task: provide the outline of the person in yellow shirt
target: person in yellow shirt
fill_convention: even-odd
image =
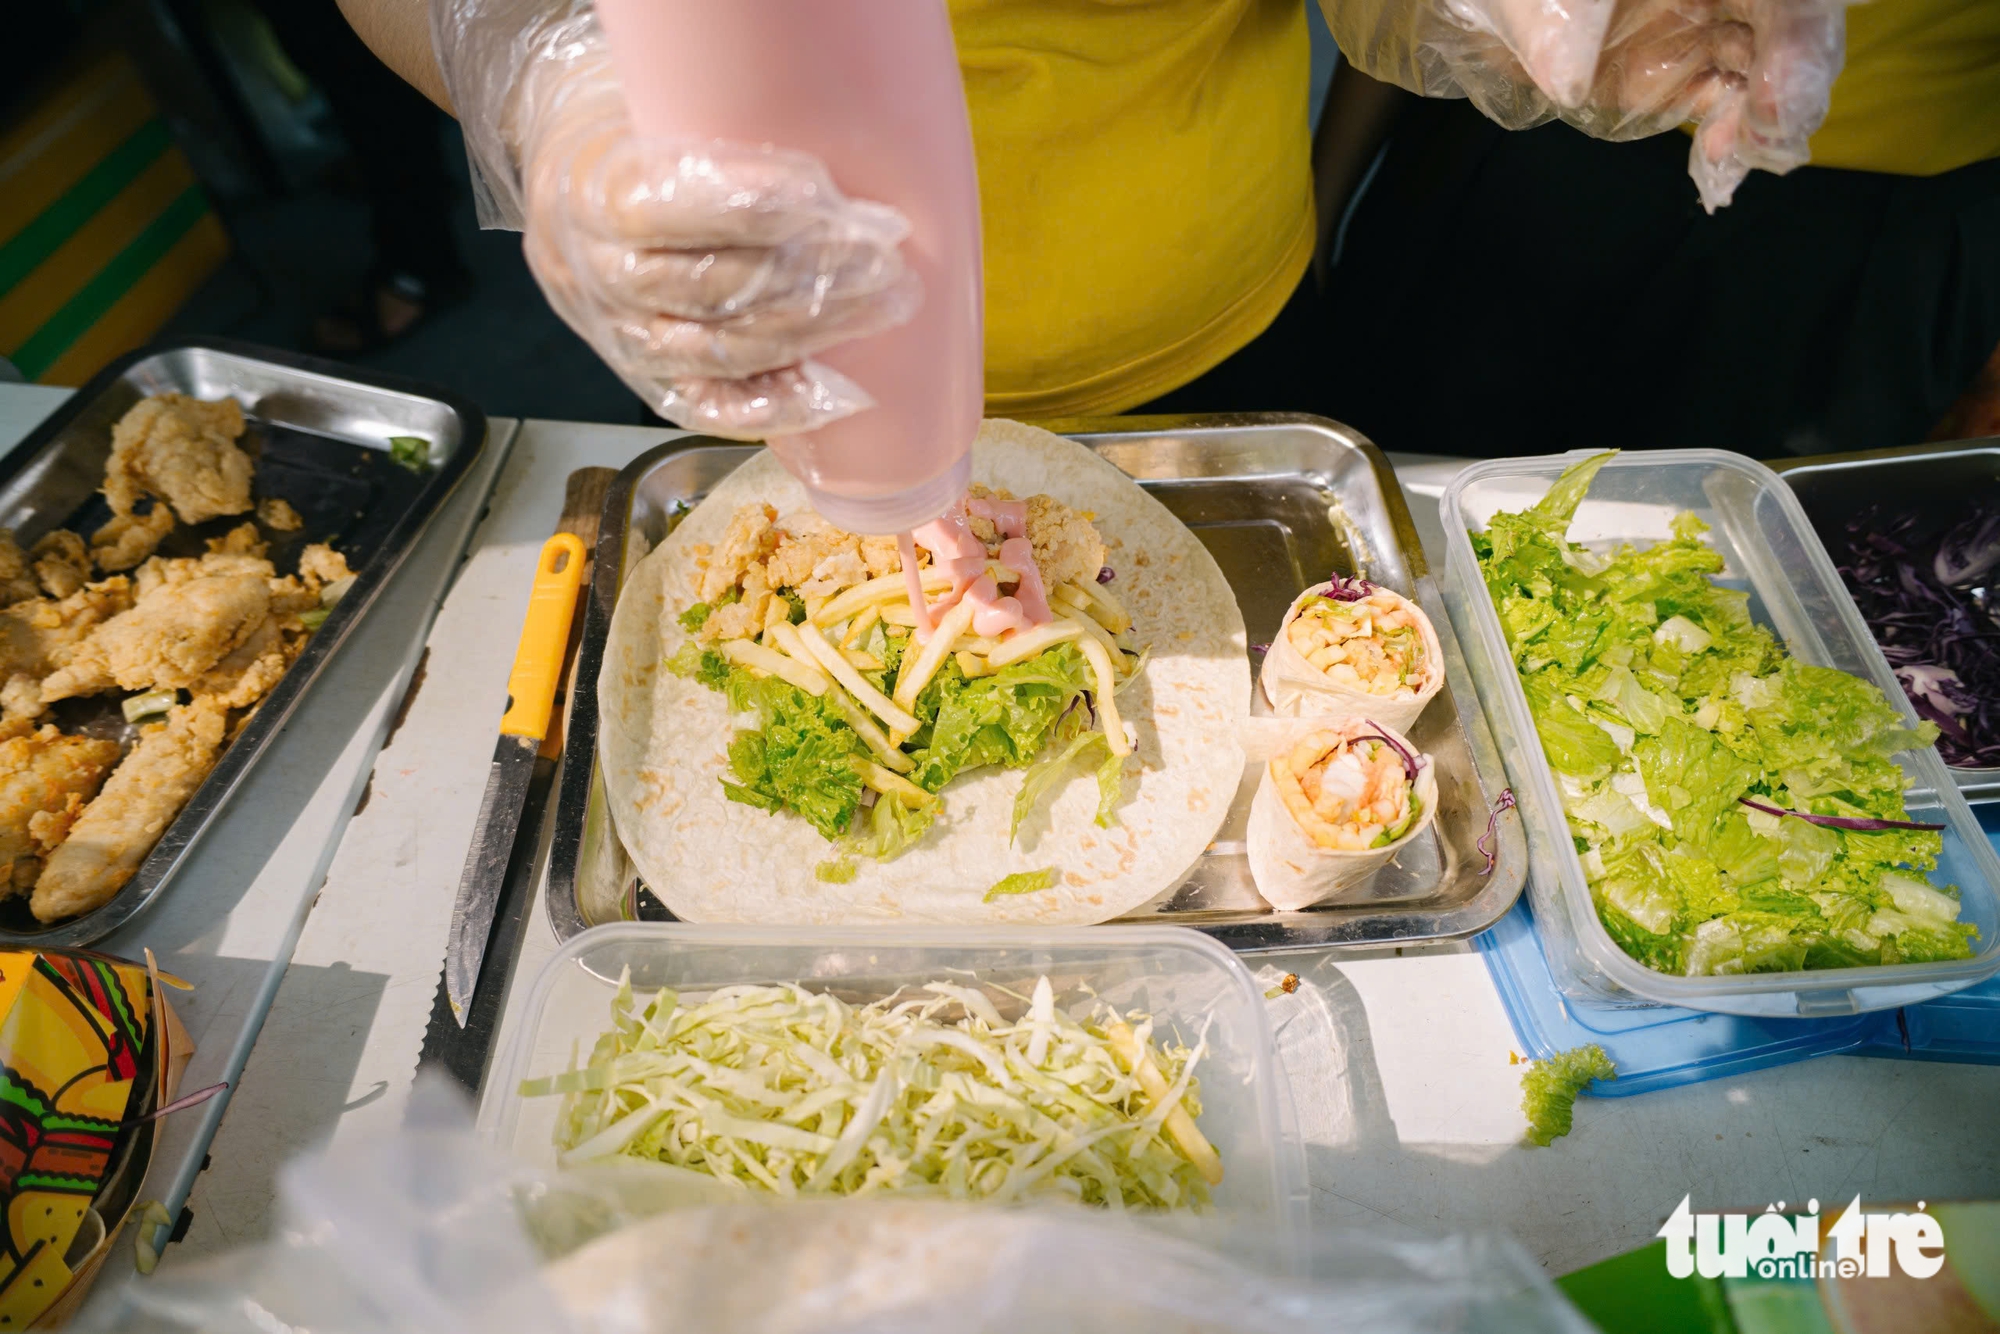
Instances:
[[[1349,69],[1337,77],[1316,149],[1307,122],[1309,63],[1305,0],[950,0],[980,171],[985,252],[988,411],[1031,418],[1155,408],[1181,410],[1310,408],[1343,418],[1374,410],[1329,350],[1385,321],[1414,337],[1425,324],[1450,329],[1497,276],[1375,238],[1396,214],[1385,161],[1331,276],[1343,294],[1357,273],[1375,272],[1390,287],[1430,276],[1456,296],[1421,307],[1388,291],[1323,306],[1307,270],[1334,231],[1346,183],[1359,174],[1395,92]],[[1330,24],[1358,65],[1425,94],[1471,94],[1481,110],[1515,124],[1557,114],[1595,133],[1625,135],[1672,126],[1683,115],[1704,121],[1693,160],[1705,197],[1722,198],[1750,166],[1786,167],[1803,156],[1803,126],[1816,123],[1838,55],[1838,0],[1763,0],[1761,28],[1714,4],[1687,18],[1668,0],[1624,0],[1619,12],[1644,18],[1610,31],[1552,18],[1530,0],[1322,0]],[[606,222],[578,216],[570,155],[600,153],[623,132],[616,118],[595,120],[605,77],[586,7],[569,0],[432,0],[429,28],[421,0],[341,0],[350,21],[384,60],[444,106],[456,102],[487,191],[484,221],[526,227],[528,259],[557,306],[651,402],[707,362],[739,362],[745,341],[693,286],[678,290],[638,239],[631,260],[647,272],[646,305],[571,266],[549,236]],[[841,332],[838,318],[866,323],[866,292],[842,290],[834,275],[829,318],[767,307],[771,324],[805,331],[792,353]],[[1520,282],[1564,285],[1566,227],[1557,220],[1530,250],[1490,257]],[[714,245],[733,262],[769,272],[789,257],[718,233]],[[1389,153],[1397,165],[1425,159],[1422,116],[1408,118]],[[1543,387],[1564,379],[1558,348],[1526,374]],[[1591,188],[1584,179],[1543,183],[1551,201]],[[1415,448],[1392,422],[1380,432],[1390,447]],[[727,267],[683,266],[709,285]],[[702,391],[729,397],[711,370]],[[1778,90],[1765,108],[1745,90]],[[774,367],[785,348],[755,348]],[[1695,197],[1683,175],[1677,199]]]
[[[1753,174],[1728,207],[1704,216],[1683,170],[1688,140],[1671,134],[1629,143],[1600,142],[1559,123],[1509,134],[1466,103],[1409,99],[1369,184],[1352,207],[1326,289],[1322,380],[1310,402],[1398,449],[1478,455],[1537,453],[1584,447],[1720,447],[1766,457],[1899,446],[1925,439],[2000,350],[2000,4],[1990,0],[1875,0],[1847,10],[1846,59],[1805,165],[1785,176]]]

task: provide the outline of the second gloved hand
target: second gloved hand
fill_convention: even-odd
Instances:
[[[807,154],[756,146],[640,137],[631,128],[617,81],[592,20],[583,19],[573,41],[553,44],[522,71],[511,137],[518,155],[525,256],[556,310],[656,412],[684,427],[745,439],[807,430],[871,405],[864,390],[811,358],[829,348],[909,320],[921,300],[920,284],[898,253],[909,226],[893,208],[843,197],[820,162]]]
[[[1491,119],[1516,130],[1558,118],[1595,137],[1620,140],[1650,136],[1690,122],[1699,125],[1689,167],[1706,208],[1720,208],[1754,167],[1781,173],[1808,161],[1808,141],[1827,115],[1831,86],[1844,61],[1845,0],[1343,0],[1325,7],[1341,51],[1366,73],[1428,96],[1467,96]]]

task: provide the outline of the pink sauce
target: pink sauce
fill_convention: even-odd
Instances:
[[[971,514],[993,523],[1004,538],[1017,538],[1025,536],[1025,502],[996,500],[990,497],[968,498],[966,506]]]
[[[1047,624],[1053,619],[1040,573],[1033,556],[1031,542],[1024,536],[1010,536],[1001,546],[1001,563],[1018,572],[1019,580],[1015,595],[1026,618],[1031,624]]]
[[[899,549],[915,618],[917,643],[926,643],[936,631],[939,617],[965,599],[975,608],[971,627],[977,635],[991,639],[1053,620],[1025,528],[1025,503],[975,498],[911,532],[899,535]],[[1018,575],[1017,596],[1000,596],[996,580],[987,571],[988,551],[967,523],[967,512],[992,521],[1004,537],[1000,561]],[[935,567],[952,579],[951,587],[932,603],[924,598],[915,548],[930,551]]]

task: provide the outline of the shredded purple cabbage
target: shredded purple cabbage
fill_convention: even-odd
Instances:
[[[1907,821],[1867,817],[1849,817],[1824,815],[1788,809],[1746,797],[1738,797],[1741,804],[1769,815],[1793,817],[1820,826],[1860,832],[1895,830],[1939,831],[1947,827],[1943,824]]]
[[[1861,612],[1917,712],[1939,727],[1938,751],[1949,765],[2000,768],[2000,605],[1984,582],[2000,575],[2000,510],[1976,503],[1953,524],[1924,526],[1914,514],[1868,510],[1848,524],[1847,560],[1840,571]]]
[[[1486,860],[1480,874],[1489,875],[1497,864],[1498,851],[1497,842],[1497,822],[1502,812],[1514,808],[1516,800],[1510,787],[1504,789],[1490,810],[1485,833],[1475,843],[1475,847]]]
[[[1101,567],[1096,576],[1096,582],[1100,584],[1108,584],[1116,578],[1114,568],[1106,565]]]
[[[1407,779],[1414,782],[1422,766],[1422,757],[1400,741],[1381,730],[1357,733],[1350,741],[1357,741],[1373,739],[1380,741],[1396,752],[1402,760]]]
[[[1376,586],[1361,578],[1349,578],[1336,573],[1331,574],[1325,588],[1319,594],[1333,601],[1352,602],[1363,600],[1377,590]]]
[[[1253,643],[1248,646],[1251,653],[1262,655],[1267,654],[1271,647],[1271,643]]]

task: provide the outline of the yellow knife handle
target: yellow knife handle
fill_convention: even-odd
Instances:
[[[542,547],[520,642],[508,680],[509,702],[500,727],[501,734],[541,740],[547,731],[585,564],[585,552],[581,540],[573,534],[557,533]]]

